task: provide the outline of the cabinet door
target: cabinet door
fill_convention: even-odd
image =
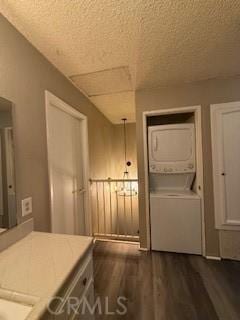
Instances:
[[[93,311],[94,301],[94,290],[93,283],[91,283],[88,288],[83,297],[83,302],[80,306],[78,313],[73,316],[72,320],[94,320],[95,318]]]
[[[233,103],[220,104],[211,106],[212,141],[213,157],[213,169],[214,191],[215,215],[216,227],[220,229],[240,230],[240,167],[240,102],[235,102]]]
[[[95,318],[91,317],[91,312],[82,313],[80,309],[87,298],[90,307],[93,305],[94,301],[93,272],[92,257],[92,253],[90,253],[81,264],[80,268],[76,275],[71,279],[66,287],[66,292],[63,298],[63,302],[56,306],[52,306],[52,310],[56,310],[56,315],[45,314],[42,320],[63,320],[82,319],[86,320]],[[91,308],[86,308],[87,311],[91,311]],[[82,299],[84,301],[81,303]]]

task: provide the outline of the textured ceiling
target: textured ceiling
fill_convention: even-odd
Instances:
[[[135,122],[135,95],[133,91],[126,91],[128,92],[124,92],[113,94],[101,95],[99,96],[91,97],[92,102],[105,114],[107,118],[111,120],[114,123],[122,123],[121,119],[123,118],[127,118],[129,123],[130,122]]]
[[[131,77],[129,71],[127,67],[121,67],[117,68],[105,70],[84,74],[73,76],[70,77],[74,83],[86,93],[89,97],[94,96],[101,95],[109,93],[110,94],[129,91],[133,90],[131,81]]]
[[[240,73],[240,0],[234,0],[91,0],[0,0],[1,11],[17,28],[35,46],[59,69],[67,76],[80,75],[108,69],[113,69],[123,66],[128,66],[131,76],[133,89],[196,81],[210,78],[232,76]],[[119,99],[119,105],[111,110],[107,106],[109,113],[119,112],[121,103]],[[103,98],[100,104],[95,103],[102,111]],[[116,94],[114,98],[115,104],[120,95]],[[131,105],[132,111],[134,114],[134,105]],[[100,81],[105,81],[104,76]],[[124,87],[124,82],[119,85]]]

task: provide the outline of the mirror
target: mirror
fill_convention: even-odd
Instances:
[[[5,99],[0,97],[0,234],[5,231],[17,225],[16,202],[15,177],[14,148],[13,121],[13,108],[12,103]]]

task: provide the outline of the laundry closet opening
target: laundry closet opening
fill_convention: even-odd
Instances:
[[[138,200],[138,189],[136,143],[136,123],[127,123],[127,119],[122,119],[122,123],[113,125],[112,148],[110,156],[111,170],[111,176],[104,177],[104,174],[98,173],[98,177],[90,180],[91,209],[92,223],[92,228],[93,236],[97,239],[135,242],[139,242],[139,223]]]
[[[146,141],[145,151],[147,155],[147,161],[145,165],[146,174],[148,178],[148,185],[146,199],[148,199],[150,244],[152,250],[196,254],[204,254],[204,230],[203,195],[201,125],[201,111],[200,107],[188,107],[190,108],[161,110],[157,112],[145,114],[146,119],[145,123]]]

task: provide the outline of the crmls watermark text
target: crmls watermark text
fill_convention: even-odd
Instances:
[[[116,300],[116,308],[111,309],[109,299],[109,297],[102,298],[98,297],[93,301],[89,301],[86,297],[80,299],[76,297],[69,297],[66,301],[61,297],[56,296],[51,298],[47,306],[47,309],[49,313],[56,316],[57,315],[65,314],[68,315],[73,314],[84,315],[89,314],[94,315],[92,314],[105,315],[125,315],[127,312],[127,297],[119,296]],[[56,303],[62,307],[55,309],[51,306]]]

